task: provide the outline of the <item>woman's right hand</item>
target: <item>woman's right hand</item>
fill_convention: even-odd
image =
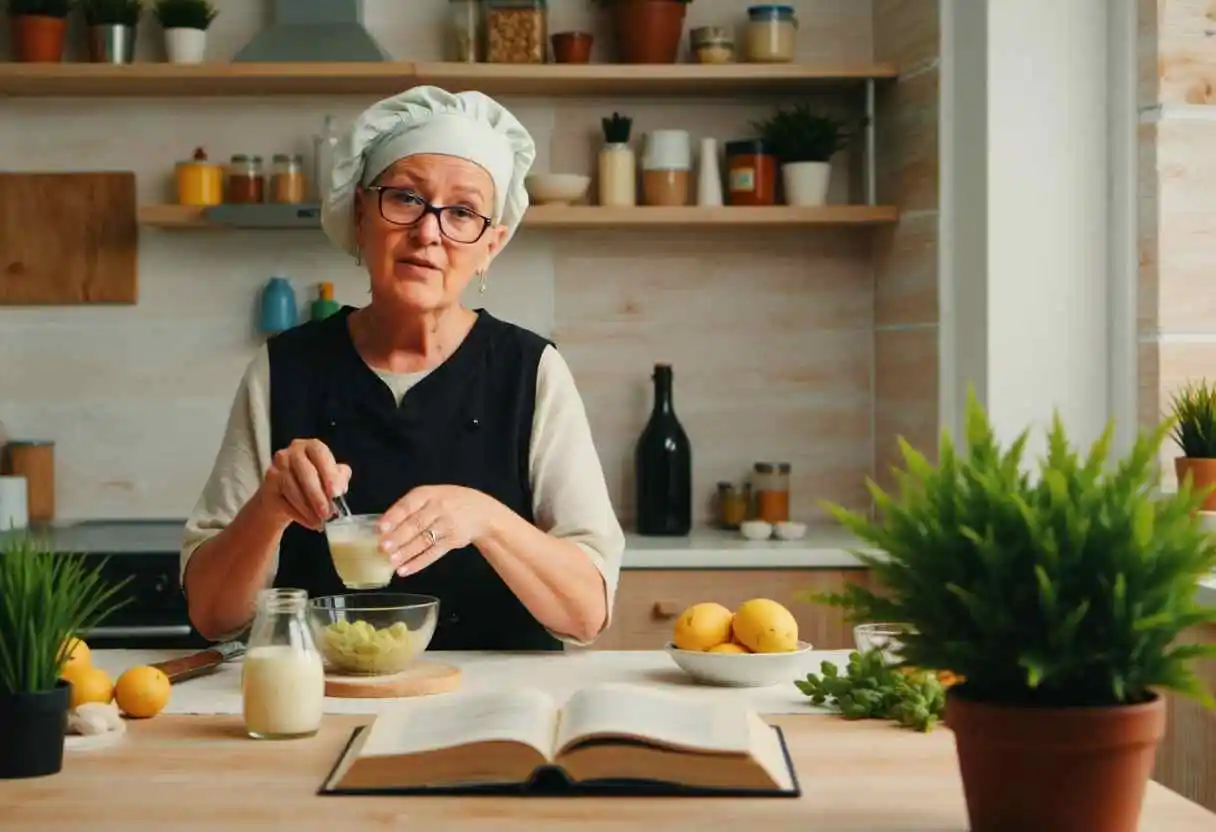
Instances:
[[[259,489],[259,494],[266,506],[286,524],[293,521],[305,527],[319,531],[333,514],[333,498],[346,492],[351,478],[351,467],[337,463],[329,448],[318,439],[296,439],[287,447],[277,451]]]

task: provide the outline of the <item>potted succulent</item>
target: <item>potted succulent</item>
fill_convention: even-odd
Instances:
[[[683,35],[687,6],[693,0],[596,0],[602,6],[607,6],[611,15],[618,57],[621,62],[629,64],[667,64],[676,62]]]
[[[1216,511],[1216,452],[1216,390],[1205,381],[1186,385],[1172,396],[1171,405],[1174,426],[1172,435],[1182,454],[1175,458],[1175,471],[1180,485],[1189,476],[1194,489],[1206,491],[1202,509],[1206,511]]]
[[[5,7],[9,17],[12,46],[15,60],[19,62],[62,62],[67,27],[67,18],[73,6],[73,0],[7,0]]]
[[[209,0],[156,0],[154,14],[163,29],[168,60],[176,64],[198,64],[203,62],[206,44],[207,30],[218,13]]]
[[[116,601],[116,594],[129,579],[108,586],[103,580],[99,566],[88,566],[80,555],[60,554],[28,532],[9,531],[0,537],[0,736],[6,738],[0,750],[0,780],[50,775],[61,771],[71,688],[60,676],[74,635],[94,626],[127,601]]]
[[[945,722],[954,736],[971,829],[1047,832],[1134,832],[1166,718],[1163,691],[1172,690],[1214,705],[1190,665],[1195,659],[1216,654],[1216,645],[1181,644],[1180,635],[1193,626],[1216,620],[1216,609],[1201,607],[1195,597],[1198,581],[1216,566],[1216,544],[1193,517],[1199,498],[1186,484],[1175,494],[1153,495],[1158,453],[1170,424],[1140,435],[1127,457],[1108,463],[1110,427],[1082,458],[1071,446],[1057,414],[1045,454],[1032,475],[1022,463],[1027,434],[1000,448],[986,415],[972,394],[968,399],[966,449],[958,451],[944,434],[936,466],[901,440],[905,466],[896,471],[900,493],[890,495],[871,482],[874,516],[827,506],[843,525],[885,554],[857,554],[870,568],[874,591],[854,585],[816,599],[844,607],[851,619],[903,623],[898,664],[957,674],[961,681],[946,692]]]
[[[80,0],[82,10],[88,29],[88,53],[91,62],[126,64],[133,61],[138,25],[143,8],[143,0]]]
[[[800,103],[788,108],[780,108],[767,119],[752,124],[780,162],[786,204],[800,206],[816,206],[825,204],[830,179],[832,157],[849,143],[850,135],[841,121],[815,112],[808,103]]]

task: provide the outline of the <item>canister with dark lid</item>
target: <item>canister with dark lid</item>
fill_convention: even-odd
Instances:
[[[778,170],[777,159],[769,143],[762,138],[728,141],[725,145],[728,185],[727,202],[731,205],[774,205],[776,201],[776,181]]]

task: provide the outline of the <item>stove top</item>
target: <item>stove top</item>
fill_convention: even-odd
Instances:
[[[37,534],[47,537],[56,551],[64,553],[127,555],[179,553],[186,519],[132,519],[89,520],[59,524]]]

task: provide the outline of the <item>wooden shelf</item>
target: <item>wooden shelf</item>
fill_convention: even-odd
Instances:
[[[529,208],[523,223],[527,228],[628,230],[696,228],[846,226],[875,226],[897,222],[899,212],[895,206],[833,205],[818,207],[773,206],[769,207],[697,207],[658,207],[644,206],[625,208],[580,205],[574,206],[537,205]],[[165,229],[222,229],[226,227],[204,220],[202,209],[172,204],[142,206],[139,210],[140,225]]]
[[[855,88],[867,80],[895,79],[898,71],[893,64],[851,65],[749,64],[706,65],[696,64],[646,65],[612,64],[567,65],[563,64],[524,65],[417,62],[263,63],[215,63],[196,65],[145,63],[122,65],[83,63],[42,64],[9,62],[0,64],[0,96],[21,97],[136,97],[358,94],[386,96],[418,84],[434,84],[453,91],[476,89],[489,94],[554,97],[581,96],[659,96],[672,95],[721,96],[762,93],[799,92],[817,88]]]

